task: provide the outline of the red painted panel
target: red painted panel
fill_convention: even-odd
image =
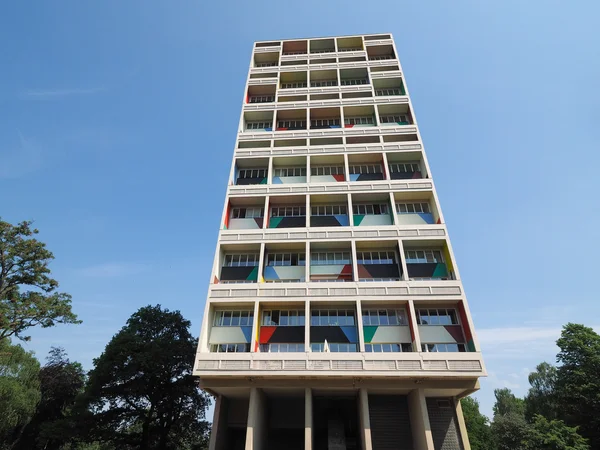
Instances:
[[[341,182],[345,181],[345,176],[342,174],[334,174],[336,175],[332,175],[336,181]]]
[[[277,327],[275,326],[261,326],[259,334],[259,343],[261,344],[267,344],[275,331]]]
[[[224,221],[225,229],[229,229],[230,210],[231,208],[230,202],[228,202],[227,205],[226,212],[226,216]]]
[[[461,301],[458,305],[459,314],[461,322],[465,336],[467,342],[474,340],[473,339],[472,333],[466,316],[466,312],[464,306],[464,305]]]
[[[407,315],[407,317],[409,325],[411,337],[411,340],[414,344],[415,338],[415,331],[413,327],[410,310],[409,308],[406,309]]]

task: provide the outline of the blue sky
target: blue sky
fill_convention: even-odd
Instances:
[[[528,386],[526,376],[541,360],[553,361],[561,325],[570,320],[598,327],[600,310],[596,290],[600,182],[596,174],[599,165],[600,41],[597,29],[600,2],[532,1],[327,2],[307,0],[291,11],[284,2],[122,1],[2,3],[0,14],[0,216],[11,223],[32,218],[56,258],[52,268],[64,291],[71,293],[83,325],[33,331],[33,341],[26,346],[43,358],[51,345],[61,345],[87,368],[133,311],[149,303],[181,310],[199,331],[252,44],[254,40],[387,32],[394,35],[490,375],[477,395],[485,412],[491,414],[494,388],[507,386],[524,395]]]

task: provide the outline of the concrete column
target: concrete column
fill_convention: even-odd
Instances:
[[[227,400],[220,394],[216,399],[209,444],[209,450],[221,450],[225,442],[225,434],[227,430]]]
[[[254,305],[254,312],[251,335],[250,346],[250,352],[259,352],[259,341],[258,337],[259,333],[261,320],[260,313],[260,304],[257,300]]]
[[[245,450],[262,450],[266,448],[267,440],[267,421],[266,400],[264,394],[261,389],[256,388],[252,388],[250,394]]]
[[[434,450],[434,445],[424,391],[423,389],[415,389],[408,394],[409,413],[412,432],[414,449],[417,450]]]
[[[454,398],[455,409],[456,415],[457,425],[459,430],[461,443],[462,441],[463,450],[471,450],[470,444],[462,410],[460,399]]]
[[[414,346],[413,351],[417,352],[421,352],[421,344],[418,326],[415,307],[414,308],[414,303],[413,299],[408,301],[409,325],[414,335],[413,346]]]
[[[313,417],[312,396],[312,392],[311,388],[305,388],[305,431],[304,435],[305,439],[305,450],[312,450],[313,446]]]
[[[356,314],[357,320],[357,324],[359,343],[359,352],[365,352],[364,331],[363,327],[362,312],[361,300],[359,298],[356,303],[357,315]]]
[[[359,406],[360,422],[361,432],[362,450],[372,450],[371,430],[369,413],[368,394],[366,389],[359,389]]]
[[[359,279],[358,269],[357,262],[357,258],[356,241],[352,241],[351,244],[352,267],[353,269],[353,281],[358,283]]]
[[[353,213],[353,206],[352,197],[350,193],[348,193],[347,196],[347,202],[348,214],[349,226],[354,226]]]
[[[310,352],[310,328],[311,320],[310,301],[306,298],[305,305],[305,352]]]
[[[391,210],[390,213],[392,217],[392,224],[394,225],[398,225],[398,219],[397,215],[396,208],[394,193],[390,192],[389,194],[389,198]],[[389,170],[389,169],[390,168],[386,169]]]
[[[405,281],[408,281],[409,279],[407,266],[405,254],[403,242],[401,239],[398,239],[398,246],[400,262],[401,263],[402,275],[401,279]]]
[[[305,201],[306,215],[305,220],[305,224],[306,228],[309,228],[310,226],[311,210],[310,195],[306,195]]]
[[[259,262],[257,278],[257,283],[263,283],[264,281],[264,270],[266,254],[266,246],[264,242],[260,244]]]

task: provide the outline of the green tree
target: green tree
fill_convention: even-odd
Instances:
[[[495,415],[491,428],[495,445],[493,448],[500,450],[530,450],[529,436],[531,432],[531,428],[525,419],[524,415],[512,412],[502,415]]]
[[[530,450],[589,450],[589,446],[586,439],[579,435],[576,428],[567,426],[562,420],[549,420],[540,415],[535,415],[528,438]]]
[[[0,448],[8,448],[8,444],[15,440],[19,435],[24,426],[28,422],[35,410],[37,404],[40,399],[40,385],[38,375],[41,366],[31,351],[27,352],[19,345],[12,345],[9,339],[1,339],[0,345]]]
[[[22,333],[33,326],[51,327],[58,323],[80,323],[71,309],[71,296],[65,293],[55,292],[59,283],[50,276],[51,272],[48,266],[54,257],[44,244],[31,236],[38,234],[38,230],[30,227],[32,222],[25,221],[15,226],[0,219],[0,340],[12,336],[25,340],[30,339]]]
[[[578,426],[580,434],[589,440],[592,449],[600,449],[600,336],[592,329],[582,325],[570,323],[564,326],[560,337],[557,342],[560,351],[557,355],[557,360],[560,364],[557,375],[556,386],[556,395],[557,401],[560,406],[561,417],[569,426]]]
[[[47,450],[57,450],[73,439],[73,418],[70,413],[77,397],[82,392],[85,382],[85,373],[81,365],[77,362],[70,362],[63,348],[52,348],[45,364],[39,372],[39,376],[41,392],[41,399],[31,420],[25,428],[18,442],[13,445],[13,449],[22,450],[42,449]]]
[[[502,389],[495,389],[494,393],[496,400],[493,410],[494,414],[494,422],[498,416],[502,416],[510,414],[514,414],[519,416],[524,415],[525,409],[525,403],[523,399],[516,397],[507,387]]]
[[[192,374],[196,340],[189,332],[190,322],[184,319],[179,311],[172,312],[157,305],[141,308],[128,319],[127,323],[111,340],[100,357],[94,360],[94,369],[90,372],[85,394],[85,402],[92,415],[88,422],[91,428],[86,432],[92,439],[110,443],[120,449],[160,450],[201,448],[205,445],[209,427],[205,419],[205,410],[209,403],[208,397],[200,391]]]
[[[527,419],[531,421],[536,414],[541,415],[549,419],[556,419],[560,408],[557,403],[555,390],[558,372],[556,367],[546,362],[542,362],[536,367],[536,371],[531,373],[528,378],[531,386],[525,400],[525,410]]]
[[[461,405],[471,447],[472,450],[492,450],[493,446],[491,431],[488,418],[480,412],[478,401],[474,398],[470,397],[461,398]]]

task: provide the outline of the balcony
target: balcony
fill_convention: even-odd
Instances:
[[[260,51],[262,52],[255,53],[253,59],[253,67],[257,68],[260,67],[275,67],[279,65],[279,52],[264,52]]]
[[[336,183],[345,181],[345,165],[343,156],[333,155],[331,156],[312,156],[310,161],[311,167],[311,174],[310,179],[311,183]]]
[[[306,157],[295,157],[273,158],[273,175],[272,184],[282,184],[307,183],[307,164]]]
[[[259,257],[259,246],[252,246],[241,248],[232,247],[230,248],[224,247],[224,253],[222,257],[222,265],[219,279],[214,281],[224,283],[254,283],[258,281]]]
[[[364,50],[363,46],[362,37],[341,37],[337,39],[337,46],[338,52],[349,52],[362,51]]]
[[[468,328],[463,329],[462,321],[459,318],[459,310],[453,307],[443,308],[437,307],[427,308],[417,308],[415,312],[417,316],[418,331],[421,341],[421,352],[434,353],[461,352],[474,351],[471,338],[467,343],[466,332]]]
[[[349,226],[349,218],[347,210],[347,198],[342,195],[332,195],[328,196],[312,196],[310,200],[311,206],[310,227],[332,227]]]
[[[284,90],[287,89],[301,89],[307,87],[307,71],[300,71],[298,72],[282,72],[280,75],[280,89]]]
[[[401,78],[397,77],[398,78],[391,78],[377,79],[373,81],[376,96],[402,96],[406,95],[405,89]]]
[[[428,247],[418,246],[417,242],[411,241],[405,245],[405,256],[409,280],[450,280],[454,279],[450,257],[447,247],[443,246],[438,247],[426,246]]]
[[[276,86],[272,84],[273,85],[263,85],[249,86],[247,94],[246,102],[247,104],[266,103],[271,103],[275,102]]]
[[[433,197],[411,197],[404,196],[399,193],[395,193],[396,224],[401,225],[429,225],[442,223],[441,222]]]
[[[392,45],[368,45],[367,48],[367,53],[369,61],[373,61],[388,60],[397,59]]]
[[[245,111],[243,117],[242,131],[250,132],[271,131],[273,130],[273,111]]]
[[[310,281],[315,282],[343,282],[352,281],[353,275],[351,252],[347,243],[313,243],[311,247],[310,274]]]
[[[268,178],[268,160],[265,158],[238,158],[236,161],[236,165],[234,169],[234,175],[235,185],[244,185],[267,184]]]
[[[253,310],[251,306],[246,309],[239,309],[235,310],[227,309],[217,309],[213,314],[213,319],[209,334],[208,342],[210,347],[210,351],[214,353],[245,353],[250,352],[250,347],[253,319]]]
[[[310,120],[311,118],[310,127],[312,129],[337,129],[341,128],[341,117],[339,108],[314,108],[310,110]]]
[[[353,206],[353,226],[385,226],[394,224],[393,210],[390,206],[389,200],[389,196],[383,195],[362,195],[358,194],[352,196]]]
[[[389,305],[380,305],[370,302],[364,302],[362,311],[363,331],[365,347],[365,352],[381,353],[413,352],[413,347],[411,333],[407,312],[405,308],[398,308],[390,309]]]
[[[262,319],[259,331],[259,350],[263,353],[298,353],[305,352],[305,313],[303,304],[287,304],[281,309],[276,309],[277,307],[273,305],[269,305],[269,309],[262,311]]]
[[[338,86],[337,70],[311,70],[310,73],[310,87],[333,87]]]
[[[378,105],[379,119],[380,126],[401,126],[413,124],[413,121],[408,104],[394,104],[390,105],[387,104],[383,105]]]
[[[358,69],[340,69],[340,81],[342,86],[353,86],[368,85],[369,81],[368,72],[366,68],[362,68]]]
[[[335,43],[334,39],[314,39],[310,41],[310,54],[335,53]]]
[[[308,43],[306,40],[299,40],[297,41],[287,41],[283,42],[283,46],[282,53],[284,56],[301,55],[307,55]]]
[[[272,200],[269,219],[267,228],[301,228],[306,227],[306,208],[305,204],[287,205],[284,206],[278,203],[276,203]]]
[[[398,252],[398,245],[386,242],[377,242],[371,243],[361,242],[357,242],[357,264],[359,281],[400,281],[402,278],[402,267]]]
[[[235,198],[230,201],[227,208],[224,226],[224,230],[237,230],[262,229],[264,222],[264,198]]]
[[[290,245],[272,244],[267,246],[265,257],[265,264],[263,276],[265,282],[304,282],[306,270],[305,255],[305,245],[298,243]]]
[[[382,162],[383,158],[381,154],[365,154],[361,155],[348,155],[349,171],[349,181],[356,182],[382,180],[386,179]]]
[[[344,115],[344,124],[345,128],[364,127],[372,127],[376,126],[375,110],[373,106],[353,106],[351,107],[344,107],[343,111]]]
[[[335,310],[330,304],[328,309],[317,303],[315,308],[311,309],[310,340],[311,352],[341,352],[350,353],[358,351],[358,333],[355,310],[336,305]]]
[[[299,130],[306,130],[307,126],[307,114],[306,109],[298,109],[294,110],[281,110],[277,111],[277,126],[276,131]]]

